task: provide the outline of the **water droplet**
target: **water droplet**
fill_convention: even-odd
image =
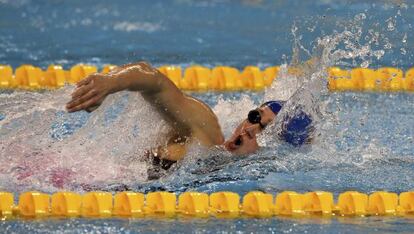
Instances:
[[[392,44],[389,42],[388,42],[384,45],[384,49],[391,49],[392,48]]]
[[[355,15],[354,20],[356,21],[360,21],[366,19],[366,15],[364,13],[360,13],[360,14]]]
[[[402,43],[407,43],[407,33],[405,33],[402,40]]]
[[[401,9],[408,9],[408,5],[404,3],[403,2],[400,6]]]
[[[390,31],[394,31],[395,29],[396,23],[394,18],[392,17],[390,17],[390,18],[386,20],[387,24],[387,30]]]
[[[361,67],[364,68],[368,68],[370,64],[370,62],[368,61],[364,61],[361,63]]]

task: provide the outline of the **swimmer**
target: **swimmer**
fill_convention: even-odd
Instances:
[[[208,147],[220,145],[230,152],[235,155],[244,155],[253,153],[258,149],[257,136],[269,123],[273,121],[284,105],[284,101],[270,101],[249,112],[247,116],[240,124],[229,139],[225,140],[216,116],[208,105],[184,93],[179,89],[164,75],[146,62],[139,62],[118,67],[107,74],[97,73],[90,75],[78,83],[72,94],[72,99],[68,102],[66,107],[69,112],[84,110],[89,111],[99,106],[107,95],[124,90],[137,91],[141,93],[145,100],[149,102],[174,129],[167,144],[151,150],[148,154],[157,159],[153,162],[164,165],[166,170],[175,162],[183,158],[186,153],[186,145],[196,139],[204,146]],[[279,138],[295,146],[309,143],[312,118],[303,111],[298,114],[284,119],[282,125],[282,130],[279,134]]]

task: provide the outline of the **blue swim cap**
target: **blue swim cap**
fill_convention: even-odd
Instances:
[[[300,146],[310,141],[314,128],[312,124],[313,121],[311,116],[303,111],[299,111],[299,112],[285,116],[283,120],[282,126],[282,130],[279,134],[282,140],[294,146]],[[261,106],[266,106],[270,108],[274,114],[278,114],[286,102],[277,100],[275,101],[269,101],[262,104]]]
[[[278,114],[282,108],[285,103],[285,101],[269,101],[264,103],[260,106],[266,106],[270,108],[274,114]]]
[[[312,119],[309,115],[302,111],[297,113],[293,116],[288,116],[284,119],[282,127],[282,131],[280,135],[284,141],[293,145],[294,146],[300,146],[308,142],[311,136],[314,129],[312,125]]]

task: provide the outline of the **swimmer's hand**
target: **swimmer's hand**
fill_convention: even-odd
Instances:
[[[103,74],[96,73],[89,76],[77,83],[76,88],[73,92],[71,101],[68,102],[66,106],[68,112],[75,112],[81,110],[85,110],[89,112],[94,110],[100,105],[107,95],[111,93],[113,85],[113,81],[107,75]]]
[[[139,62],[137,63],[127,64],[118,67],[106,74],[95,73],[89,76],[77,83],[77,87],[72,94],[72,99],[67,103],[66,108],[69,112],[73,112],[83,110],[91,112],[98,108],[108,94],[124,90],[137,91],[145,91],[148,93],[152,93],[159,92],[162,83],[159,78],[155,79],[159,73],[158,71],[145,62]]]

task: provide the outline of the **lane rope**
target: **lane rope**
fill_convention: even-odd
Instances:
[[[243,90],[260,91],[272,84],[273,80],[277,78],[280,68],[279,66],[275,66],[267,67],[262,70],[256,66],[247,66],[241,71],[236,68],[227,66],[217,66],[212,68],[196,65],[185,68],[178,66],[165,65],[157,68],[164,74],[178,87],[183,90],[198,91],[239,91]],[[327,72],[327,84],[330,91],[351,91],[356,92],[360,91],[379,92],[414,92],[414,67],[405,72],[399,68],[391,67],[383,67],[375,70],[368,68],[355,68],[350,70],[346,70],[336,67],[330,67]],[[90,74],[98,72],[106,73],[117,66],[113,65],[105,65],[100,71],[96,66],[83,64],[79,64],[72,67],[68,70],[64,70],[62,66],[52,64],[45,70],[32,65],[23,65],[15,69],[8,65],[0,65],[0,89],[16,89],[27,90],[54,89],[62,87],[66,84],[75,84]],[[299,76],[304,73],[298,68],[289,68],[287,72],[293,76]]]
[[[134,192],[120,192],[115,194],[98,191],[86,193],[82,195],[74,192],[58,192],[51,195],[42,192],[30,191],[19,195],[18,203],[14,205],[14,197],[12,193],[6,192],[0,192],[0,215],[3,219],[24,218],[71,217],[100,218],[120,217],[137,218],[157,216],[162,217],[178,217],[185,216],[203,218],[211,217],[224,218],[253,217],[265,218],[277,216],[300,217],[344,217],[387,216],[406,216],[414,214],[414,191],[404,192],[400,194],[383,191],[374,192],[369,195],[355,191],[347,191],[339,194],[335,203],[333,194],[329,192],[319,191],[308,192],[303,194],[292,191],[284,191],[275,195],[258,191],[250,191],[241,198],[239,194],[225,191],[212,193],[188,192],[181,193],[177,198],[175,193],[162,191],[145,194]]]

